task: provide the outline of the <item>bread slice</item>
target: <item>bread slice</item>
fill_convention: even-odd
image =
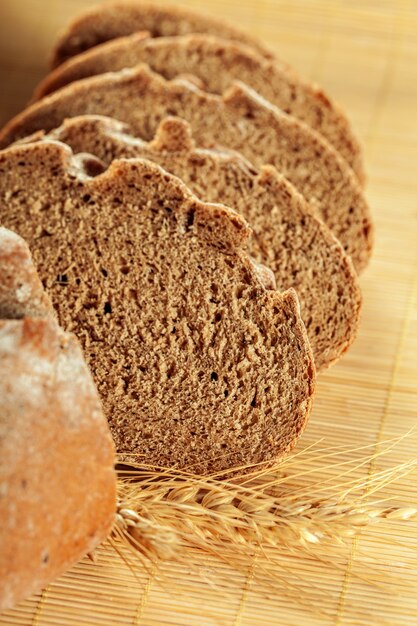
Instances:
[[[182,80],[167,81],[143,64],[135,68],[84,79],[67,86],[33,105],[12,120],[0,134],[0,143],[4,146],[39,129],[50,130],[62,123],[65,118],[90,113],[107,115],[128,123],[133,134],[148,140],[152,139],[160,121],[168,115],[176,115],[190,122],[196,142],[205,147],[221,144],[239,151],[257,166],[272,164],[297,187],[304,197],[318,209],[322,217],[351,256],[357,270],[363,269],[371,255],[372,231],[369,209],[355,176],[342,157],[317,133],[301,122],[270,105],[242,83],[237,82],[222,96],[209,94]]]
[[[184,7],[176,6],[170,6],[153,2],[119,1],[94,6],[79,14],[62,32],[54,48],[51,63],[52,67],[56,67],[65,60],[103,42],[139,31],[149,31],[153,37],[182,35],[192,33],[206,33],[216,35],[227,39],[239,41],[252,47],[264,56],[269,58],[274,55],[255,37],[236,28],[225,21]]]
[[[315,376],[313,359],[294,290],[281,293],[266,289],[257,270],[244,248],[250,231],[242,217],[224,206],[200,203],[182,182],[156,165],[142,159],[114,161],[107,171],[93,178],[73,158],[69,148],[57,142],[40,142],[11,148],[0,153],[0,221],[25,237],[29,244],[41,278],[53,302],[61,324],[79,337],[102,399],[118,451],[124,460],[134,457],[156,465],[188,467],[197,472],[214,472],[249,463],[275,460],[293,446],[304,427],[312,404]]]
[[[51,132],[46,139],[61,141],[69,145],[75,153],[89,152],[108,164],[117,158],[147,158],[182,179],[193,192],[205,201],[217,203],[222,202],[234,208],[253,226],[253,236],[249,241],[249,252],[256,261],[269,267],[275,275],[276,283],[282,288],[294,287],[300,300],[302,316],[314,355],[316,367],[319,371],[335,362],[353,341],[358,328],[361,297],[357,278],[350,259],[326,226],[316,217],[300,194],[271,166],[265,166],[259,171],[237,153],[196,149],[188,123],[178,118],[168,118],[161,123],[151,144],[131,136],[126,125],[109,118],[94,116],[67,119],[63,126]]]
[[[28,246],[18,235],[0,226],[0,319],[20,319],[26,316],[31,317],[37,317],[54,316],[52,305],[49,298],[45,292],[34,267]]]
[[[66,570],[106,538],[114,521],[116,506],[116,477],[114,469],[114,447],[97,393],[75,337],[64,333],[50,316],[49,303],[45,298],[45,318],[29,318],[0,321],[0,580],[0,611],[10,609],[18,602],[36,592]],[[15,234],[0,228],[0,278],[6,277],[7,283],[0,282],[2,294],[0,315],[7,315],[9,305],[15,301],[18,309],[11,307],[12,314],[17,317],[40,312],[39,282],[25,242]],[[19,279],[28,289],[24,299],[16,296],[16,286]],[[26,296],[30,289],[34,296],[33,304]],[[18,277],[15,282],[8,280],[15,272]]]
[[[294,72],[266,59],[248,47],[238,43],[203,34],[174,37],[145,38],[142,32],[112,40],[72,58],[45,78],[34,93],[36,100],[72,82],[86,77],[135,66],[140,63],[147,63],[151,69],[169,79],[185,74],[196,75],[206,90],[221,94],[236,80],[240,80],[255,90],[262,96],[284,111],[300,119],[322,134],[340,153],[347,161],[360,179],[364,178],[361,150],[346,118],[339,108],[331,102],[321,89],[304,81]]]

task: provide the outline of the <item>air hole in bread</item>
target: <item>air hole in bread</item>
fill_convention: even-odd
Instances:
[[[83,162],[83,167],[86,175],[90,177],[95,177],[99,175],[105,171],[105,166],[96,159],[88,159],[86,158]]]
[[[168,378],[172,378],[176,373],[177,371],[177,367],[175,363],[171,363],[167,370],[167,376]]]
[[[58,274],[57,277],[56,282],[61,285],[65,287],[68,283],[68,278],[67,274],[63,273],[65,274]]]
[[[187,231],[191,229],[193,225],[195,216],[195,210],[191,210],[187,212],[186,225],[186,229]]]

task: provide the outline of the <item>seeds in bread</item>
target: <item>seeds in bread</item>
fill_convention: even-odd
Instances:
[[[216,35],[227,39],[239,41],[252,47],[264,56],[269,58],[274,55],[254,37],[236,28],[222,19],[217,19],[200,12],[196,12],[184,7],[162,5],[152,2],[144,2],[120,1],[111,3],[102,4],[92,7],[81,13],[64,29],[55,45],[50,65],[54,68],[67,59],[103,42],[139,31],[149,31],[153,37],[182,35],[192,33],[206,33]]]
[[[244,246],[251,231],[241,216],[224,206],[200,203],[180,180],[146,160],[115,160],[107,171],[93,178],[79,170],[69,148],[60,143],[47,141],[13,147],[0,153],[0,221],[26,238],[41,278],[51,298],[61,324],[80,339],[104,405],[117,448],[125,460],[133,454],[137,460],[164,466],[190,467],[197,472],[215,472],[243,464],[274,460],[293,446],[304,427],[311,407],[315,377],[313,358],[294,290],[281,293],[266,289]],[[58,284],[56,277],[65,274],[67,280]]]
[[[37,130],[50,130],[60,125],[66,118],[89,113],[107,115],[128,123],[134,135],[151,140],[160,122],[168,115],[176,115],[190,122],[196,142],[203,147],[212,147],[221,144],[240,152],[258,167],[264,164],[272,164],[289,179],[312,205],[318,209],[322,218],[341,242],[347,253],[351,256],[357,271],[362,270],[368,262],[372,246],[372,228],[369,209],[355,176],[344,160],[327,141],[305,124],[274,107],[242,83],[237,82],[222,96],[206,93],[183,80],[167,81],[144,65],[135,68],[84,79],[71,84],[34,104],[12,120],[0,134],[0,145],[4,146]]]
[[[29,249],[25,241],[13,232],[0,227],[0,319],[20,319],[24,317],[38,317],[53,316],[52,304],[44,290],[34,266]]]
[[[255,90],[274,105],[308,124],[323,135],[347,161],[362,181],[364,176],[360,148],[347,120],[339,108],[331,102],[321,89],[301,80],[293,70],[282,68],[273,61],[266,59],[247,46],[208,35],[200,34],[175,37],[145,38],[142,33],[112,40],[71,59],[59,67],[42,81],[35,93],[36,100],[74,81],[91,76],[135,66],[140,63],[147,63],[151,69],[170,80],[184,74],[195,75],[207,91],[222,94],[234,80],[240,80]]]
[[[49,300],[44,298],[44,319],[25,317],[34,313],[41,315],[40,285],[25,242],[12,232],[0,227],[0,261],[1,315],[12,314],[25,319],[0,320],[0,580],[0,611],[9,609],[53,580],[106,538],[114,521],[116,506],[116,478],[114,470],[114,448],[97,394],[76,339],[62,331],[51,317]],[[34,297],[34,302],[16,295],[18,280]],[[7,278],[16,274],[16,281]]]
[[[67,120],[63,126],[51,132],[46,138],[67,143],[75,153],[90,152],[108,165],[116,158],[147,158],[183,180],[190,189],[203,200],[216,203],[222,202],[236,209],[252,225],[253,233],[248,245],[249,252],[255,260],[271,269],[280,288],[294,287],[300,300],[302,315],[313,351],[316,368],[320,370],[335,362],[353,341],[358,327],[361,298],[357,277],[350,259],[326,226],[316,216],[299,193],[271,166],[264,166],[260,172],[237,153],[196,149],[189,124],[178,118],[168,118],[161,123],[153,141],[149,143],[133,137],[125,125],[109,118],[86,116]]]

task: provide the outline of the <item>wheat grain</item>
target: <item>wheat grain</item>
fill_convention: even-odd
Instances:
[[[189,550],[221,560],[246,575],[248,567],[253,568],[253,576],[264,590],[279,584],[280,593],[300,604],[300,588],[306,604],[320,608],[320,588],[305,589],[305,581],[282,560],[284,555],[304,555],[320,564],[342,571],[344,559],[353,537],[365,529],[382,523],[387,524],[417,520],[417,507],[397,505],[387,498],[369,501],[378,491],[417,468],[417,459],[372,474],[368,479],[362,477],[352,478],[353,473],[366,466],[375,455],[355,461],[340,460],[349,451],[345,448],[319,453],[312,446],[305,454],[297,452],[271,469],[259,466],[232,480],[198,476],[170,469],[143,466],[120,471],[118,484],[119,500],[112,541],[124,541],[141,560],[141,567],[148,562],[159,564],[166,560],[175,560],[189,567]],[[372,583],[395,589],[395,584],[383,568],[376,577],[373,568]],[[370,583],[369,558],[365,567],[355,569],[355,576]],[[332,470],[334,478],[317,481],[315,476],[322,476],[324,467]],[[395,442],[389,442],[385,449],[390,452]],[[388,533],[386,541],[392,541]]]
[[[128,533],[134,532],[135,540],[141,542],[141,532],[145,532],[147,546],[156,542],[149,542],[149,529],[156,533],[169,529],[171,549],[176,542],[179,548],[185,543],[193,545],[193,538],[206,539],[214,538],[218,541],[241,544],[242,540],[253,545],[270,545],[277,546],[295,541],[312,543],[339,542],[343,538],[349,539],[364,527],[384,520],[409,520],[417,518],[417,509],[412,507],[377,507],[365,502],[361,495],[351,503],[333,498],[307,502],[298,502],[285,494],[272,496],[267,492],[231,484],[222,485],[207,483],[199,487],[187,484],[175,486],[171,476],[166,484],[151,483],[144,487],[140,481],[122,486],[123,500],[118,509],[116,523]],[[177,482],[185,481],[184,477],[177,477]]]

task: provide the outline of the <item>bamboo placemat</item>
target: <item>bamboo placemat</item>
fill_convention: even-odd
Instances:
[[[341,363],[319,378],[317,401],[301,447],[321,439],[324,446],[352,446],[373,445],[377,452],[382,441],[405,433],[415,424],[417,415],[417,181],[417,2],[386,0],[336,1],[312,0],[214,0],[208,5],[197,0],[183,3],[208,10],[251,30],[308,77],[321,83],[346,108],[365,148],[368,179],[367,192],[377,225],[375,254],[371,265],[361,279],[364,296],[363,322],[357,342]],[[417,625],[417,555],[416,550],[417,524],[408,522],[361,533],[336,569],[325,567],[318,559],[294,557],[287,549],[281,556],[287,579],[311,591],[317,586],[323,593],[319,612],[302,606],[302,592],[299,604],[290,602],[278,589],[264,593],[254,580],[252,567],[242,574],[189,550],[189,565],[164,565],[162,582],[157,581],[156,569],[128,569],[121,555],[107,544],[99,550],[97,564],[85,559],[45,591],[0,618],[0,625],[65,626],[143,626],[220,624],[226,626],[276,625],[295,626],[366,624]],[[45,69],[45,58],[58,28],[80,9],[91,3],[80,0],[2,0],[0,7],[0,116],[2,123],[22,106]],[[408,436],[387,455],[358,469],[355,475],[369,478],[376,470],[417,456],[417,438]],[[384,493],[403,503],[416,503],[417,478],[414,474],[385,489]],[[377,584],[386,573],[396,582],[397,594]],[[355,576],[369,560],[368,582]],[[334,471],[323,469],[319,480],[327,479]],[[363,459],[363,450],[348,456]]]

